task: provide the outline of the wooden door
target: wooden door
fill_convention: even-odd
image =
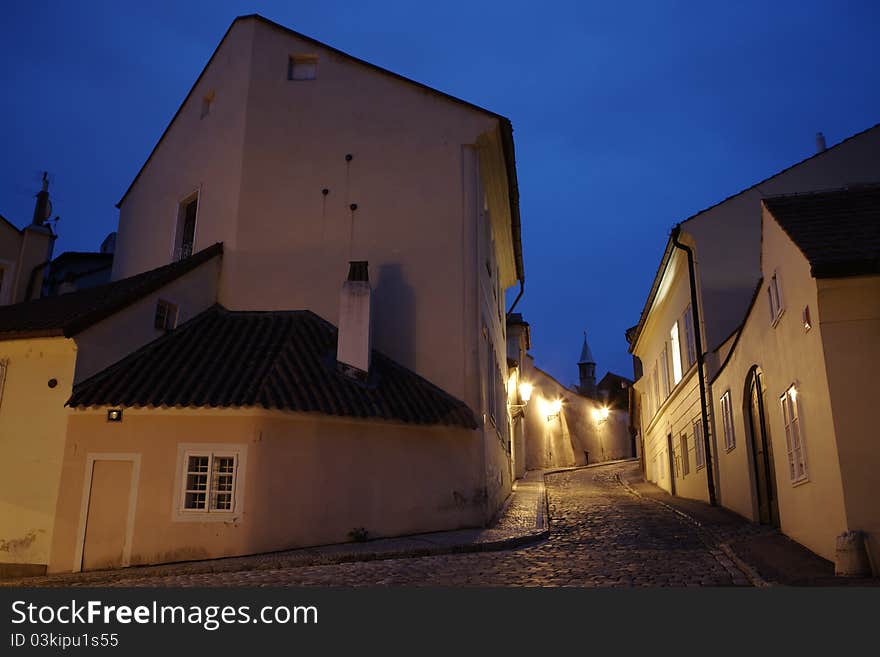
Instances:
[[[126,460],[96,460],[93,466],[83,550],[82,570],[92,570],[116,568],[123,566],[123,558],[126,542],[133,462]]]

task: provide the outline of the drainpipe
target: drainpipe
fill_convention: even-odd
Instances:
[[[698,297],[697,298],[695,272],[693,252],[691,248],[679,241],[679,237],[681,230],[680,225],[676,225],[671,236],[673,245],[687,254],[689,282],[697,361],[701,407],[701,415],[703,426],[704,451],[706,455],[706,467],[709,502],[713,507],[717,505],[712,459],[711,444],[709,437],[708,406],[705,379],[705,364],[702,344]]]
[[[513,311],[522,296],[524,292],[524,280],[520,278],[519,284],[520,282],[520,290],[517,296],[513,302],[510,308],[505,315],[509,316]]]

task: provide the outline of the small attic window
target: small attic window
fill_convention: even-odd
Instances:
[[[204,119],[210,112],[213,101],[215,96],[214,91],[212,91],[204,96],[202,100],[201,111],[200,118]]]
[[[317,75],[318,55],[291,55],[289,59],[288,68],[288,80],[311,80],[316,79]]]
[[[172,330],[176,327],[178,316],[178,306],[166,300],[161,299],[157,301],[154,323],[156,329],[165,331]]]

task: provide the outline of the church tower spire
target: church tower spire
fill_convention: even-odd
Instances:
[[[578,364],[579,374],[579,383],[578,390],[581,394],[595,399],[596,393],[596,376],[595,374],[596,364],[587,340],[587,334],[584,330],[584,339],[580,357]]]

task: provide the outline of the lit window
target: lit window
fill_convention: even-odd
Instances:
[[[669,397],[670,391],[669,369],[668,354],[668,347],[664,346],[660,356],[660,382],[662,394],[662,399],[664,400]]]
[[[682,471],[682,476],[686,476],[690,472],[688,447],[687,434],[683,432],[680,436],[681,467]]]
[[[796,389],[793,384],[783,395],[780,399],[785,430],[790,479],[793,484],[807,479],[806,452],[803,440],[799,416],[799,408]]]
[[[771,324],[775,324],[781,315],[784,309],[781,294],[778,273],[774,272],[767,289],[769,302],[770,316],[770,320]]]
[[[698,419],[693,421],[695,456],[696,468],[698,470],[705,466],[705,448],[702,419]]]
[[[175,328],[177,324],[178,314],[178,306],[169,302],[161,299],[157,301],[154,323],[155,328],[159,330],[171,330]]]
[[[231,512],[235,510],[235,494],[238,460],[236,454],[225,454],[213,453],[195,454],[189,453],[186,457],[185,483],[183,491],[183,509],[187,511],[218,512]]]
[[[660,404],[659,381],[658,377],[657,366],[655,365],[652,371],[652,389],[653,393],[652,406],[652,416],[658,412]]]
[[[288,75],[288,80],[312,80],[316,79],[317,73],[318,55],[294,55],[289,58]]]
[[[735,438],[730,394],[729,390],[721,396],[721,412],[723,427],[723,432],[725,447],[728,451],[735,447]]]
[[[691,306],[688,305],[682,317],[682,323],[684,327],[685,357],[686,369],[689,369],[696,361],[696,354],[695,337],[693,325],[693,320]]]
[[[673,385],[677,385],[682,378],[682,370],[681,353],[679,335],[679,324],[676,320],[670,332],[671,342],[671,350],[673,377]]]

